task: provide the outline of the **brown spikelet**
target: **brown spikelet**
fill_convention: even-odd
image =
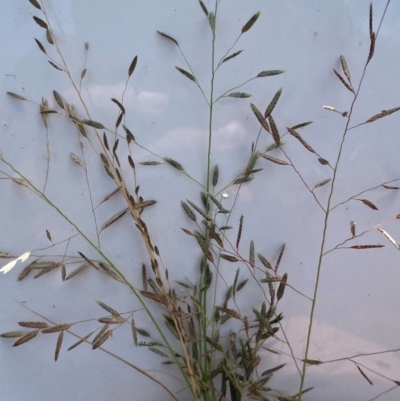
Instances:
[[[123,317],[119,316],[110,316],[112,317],[106,317],[100,318],[97,320],[101,323],[112,324],[121,324],[125,322],[125,320]]]
[[[264,117],[267,118],[269,117],[276,105],[280,97],[282,92],[282,88],[280,88],[276,93],[268,106],[265,112]]]
[[[385,246],[383,245],[355,245],[350,247],[352,249],[356,249],[360,250],[365,249],[370,249],[381,248]]]
[[[46,235],[50,242],[51,241],[52,242],[51,236],[50,232],[46,229]]]
[[[112,330],[108,330],[98,338],[96,342],[93,344],[92,348],[93,350],[98,348],[99,347],[107,340],[111,337],[113,332]]]
[[[341,55],[340,58],[342,69],[344,74],[350,83],[351,80],[351,77],[350,72],[347,65],[345,58]]]
[[[41,7],[37,1],[38,0],[29,0],[30,3],[36,8],[40,10],[41,10]]]
[[[237,251],[240,243],[242,231],[243,221],[244,216],[242,215],[241,215],[239,223],[238,233],[237,235],[236,246]]]
[[[258,120],[262,126],[267,132],[271,133],[270,127],[269,126],[267,122],[261,113],[254,104],[250,103],[250,106],[253,112]]]
[[[376,36],[377,35],[373,32],[371,37],[370,48],[368,56],[367,63],[368,64],[373,57],[375,48]]]
[[[298,139],[301,144],[309,151],[314,154],[316,153],[315,151],[296,131],[291,128],[287,127],[288,132],[297,139]]]
[[[53,333],[65,330],[67,330],[74,324],[60,324],[55,326],[42,330],[42,333],[45,334]]]
[[[123,282],[123,281],[120,276],[116,273],[109,267],[105,264],[101,262],[99,262],[99,265],[105,272],[107,274],[112,278],[116,280],[116,281]]]
[[[94,332],[91,332],[89,333],[71,346],[69,347],[67,351],[71,350],[75,348],[87,340],[93,333]]]
[[[119,212],[113,216],[108,220],[104,224],[100,230],[100,232],[99,233],[109,227],[124,216],[127,213],[128,209],[129,208],[125,208],[125,209]]]
[[[59,67],[58,65],[53,62],[49,60],[48,61],[50,65],[51,65],[56,69],[62,71],[64,71],[63,68]]]
[[[188,217],[192,220],[196,222],[196,216],[187,204],[183,201],[181,201],[181,204]]]
[[[44,47],[40,41],[35,38],[35,40],[39,48],[43,53],[47,55],[46,51]],[[52,65],[54,64],[53,62]]]
[[[177,41],[172,37],[171,36],[159,31],[156,32],[165,38],[171,41],[177,45],[179,48],[179,45]]]
[[[331,181],[330,177],[329,179],[324,180],[321,182],[315,185],[313,189],[318,188],[324,186],[330,182]]]
[[[370,385],[373,385],[373,383],[367,376],[360,367],[356,364],[357,368],[362,376],[365,378]]]
[[[342,83],[348,90],[354,94],[354,90],[353,89],[344,79],[334,68],[333,70],[335,74]]]
[[[22,100],[27,100],[26,98],[22,96],[12,92],[7,92],[7,94],[17,99]]]
[[[59,354],[61,349],[63,338],[64,331],[61,331],[59,334],[56,345],[55,354],[55,361],[59,360],[58,359]]]
[[[285,288],[286,286],[288,274],[286,272],[282,277],[280,284],[278,288],[277,295],[277,299],[278,301],[283,297]]]
[[[85,263],[70,273],[65,279],[66,280],[68,280],[72,278],[83,271],[84,270],[89,266],[89,263]]]
[[[241,53],[242,53],[243,50],[239,50],[241,51],[238,51],[234,53],[229,56],[228,56],[222,60],[221,64],[237,56]]]
[[[60,108],[65,109],[65,107],[61,97],[55,90],[53,90],[53,94],[56,101]]]
[[[39,322],[29,321],[25,321],[21,322],[18,322],[18,324],[22,327],[33,328],[40,329],[44,329],[49,327],[47,323],[38,321]]]
[[[205,15],[208,17],[209,15],[208,11],[202,0],[199,0],[199,3]]]
[[[26,332],[15,331],[11,332],[2,333],[0,336],[0,337],[5,338],[14,338],[21,337],[26,334],[28,333]]]
[[[329,161],[325,159],[321,158],[318,158],[318,162],[319,160],[320,164],[325,165],[329,165]]]
[[[363,203],[370,208],[374,210],[378,210],[378,209],[373,203],[366,199],[356,199],[359,200]]]
[[[54,41],[52,35],[52,34],[48,28],[46,31],[46,36],[48,43],[51,43],[49,44],[54,45]]]
[[[14,347],[25,343],[36,337],[39,332],[39,330],[34,330],[24,335],[17,340],[13,345]]]
[[[182,231],[191,236],[195,236],[192,232],[184,228],[181,228]]]
[[[275,267],[275,271],[276,273],[278,269],[284,252],[285,248],[285,244],[283,244],[280,251]]]
[[[134,342],[135,346],[137,346],[137,335],[135,323],[132,315],[131,324],[131,329]]]
[[[33,16],[33,18],[37,24],[41,27],[45,29],[48,29],[48,26],[46,22],[39,18],[40,17]]]
[[[270,126],[271,132],[274,140],[277,147],[280,147],[280,136],[272,115],[269,115],[268,119]]]
[[[182,74],[191,80],[191,81],[196,82],[197,82],[196,78],[192,74],[185,70],[179,67],[175,66],[176,69]]]
[[[273,269],[271,264],[269,262],[262,254],[258,253],[258,257],[262,264],[267,268],[272,270]]]
[[[372,40],[374,35],[373,26],[373,6],[371,1],[369,9],[369,31],[371,42]]]
[[[281,165],[289,165],[291,164],[287,162],[265,154],[264,153],[260,153],[260,156],[274,163]]]
[[[143,290],[146,291],[147,291],[148,287],[147,277],[147,273],[145,264],[142,264],[142,282]]]
[[[240,260],[241,259],[239,259],[234,256],[229,255],[225,254],[220,254],[220,256],[221,258],[230,262],[236,262]]]
[[[136,67],[137,61],[137,57],[136,55],[130,65],[129,69],[128,70],[128,77],[130,77],[133,73]]]

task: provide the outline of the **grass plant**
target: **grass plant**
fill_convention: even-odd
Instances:
[[[173,365],[180,376],[186,399],[210,401],[225,400],[239,401],[245,399],[291,401],[306,399],[312,387],[306,388],[307,371],[315,366],[345,360],[352,363],[370,385],[369,368],[357,360],[372,353],[331,360],[310,359],[310,351],[315,311],[320,295],[318,291],[326,255],[339,249],[370,250],[384,247],[381,243],[353,242],[371,232],[378,232],[396,248],[400,246],[382,226],[398,219],[400,215],[357,234],[355,221],[350,222],[348,238],[330,248],[326,241],[332,223],[331,212],[350,202],[357,202],[367,212],[379,208],[363,195],[374,190],[400,190],[395,184],[400,178],[395,177],[337,203],[333,201],[339,183],[338,176],[347,138],[351,131],[390,116],[400,110],[395,107],[375,113],[360,123],[355,123],[354,109],[365,81],[366,69],[374,59],[376,43],[390,0],[377,24],[373,21],[372,3],[369,10],[370,46],[360,79],[356,83],[344,56],[340,56],[341,71],[332,70],[343,90],[351,92],[353,101],[340,112],[332,106],[323,106],[326,110],[340,115],[344,124],[336,157],[329,161],[309,144],[300,133],[310,128],[311,120],[286,128],[272,116],[282,94],[282,88],[274,93],[262,114],[260,107],[250,102],[251,93],[238,91],[249,82],[257,79],[262,87],[265,81],[286,71],[279,69],[265,70],[222,93],[216,93],[215,84],[223,68],[228,68],[243,51],[236,48],[242,36],[251,34],[252,29],[262,15],[258,12],[249,17],[232,42],[232,46],[221,54],[216,49],[219,19],[223,17],[223,0],[213,0],[209,5],[199,0],[199,10],[207,20],[211,46],[211,60],[208,91],[195,72],[195,67],[180,46],[181,40],[161,31],[156,31],[161,41],[177,49],[182,57],[182,66],[175,67],[188,86],[187,90],[197,91],[208,107],[208,132],[204,182],[191,173],[191,168],[147,148],[127,124],[126,118],[129,108],[124,98],[128,87],[140,65],[140,55],[134,57],[128,68],[125,87],[119,98],[110,98],[110,110],[119,112],[113,126],[94,120],[82,91],[89,66],[86,58],[78,80],[70,69],[42,0],[28,0],[35,9],[34,21],[40,29],[36,43],[51,67],[59,70],[69,81],[80,104],[72,104],[54,89],[51,102],[45,98],[37,101],[13,92],[8,92],[10,102],[27,101],[39,110],[48,137],[48,127],[61,119],[68,121],[78,136],[81,154],[70,153],[71,162],[78,166],[85,178],[90,196],[91,214],[96,230],[92,234],[66,213],[49,194],[47,186],[52,157],[49,138],[46,142],[46,174],[43,187],[20,170],[7,154],[0,154],[1,178],[22,186],[41,199],[74,229],[75,234],[61,241],[54,241],[50,229],[43,229],[51,245],[45,249],[24,252],[18,257],[5,251],[0,252],[0,258],[12,260],[0,270],[6,273],[20,263],[30,259],[19,274],[18,281],[60,271],[62,281],[78,280],[89,270],[94,269],[125,288],[139,303],[141,309],[122,312],[111,306],[113,301],[96,301],[106,316],[91,319],[95,329],[82,335],[76,330],[83,321],[57,323],[34,311],[40,320],[19,322],[20,329],[3,333],[1,337],[14,339],[14,346],[32,342],[41,333],[58,335],[53,359],[59,359],[66,332],[79,339],[67,347],[69,351],[85,344],[108,353],[161,386],[173,400],[180,399],[164,383],[128,360],[108,351],[106,347],[114,332],[128,326],[134,345],[159,355],[165,365]],[[285,243],[279,247],[275,261],[257,251],[253,239],[246,246],[246,255],[239,250],[246,221],[255,218],[247,211],[236,224],[231,222],[241,189],[257,178],[264,167],[270,163],[292,170],[296,174],[318,209],[323,212],[321,241],[319,246],[313,294],[302,294],[282,271]],[[156,168],[163,163],[198,186],[198,192],[191,199],[179,200],[185,220],[182,231],[192,239],[193,255],[189,262],[198,264],[198,281],[193,283],[183,277],[173,277],[168,268],[168,252],[154,242],[157,227],[146,219],[146,211],[159,206],[158,199],[145,199],[140,183],[146,181],[146,168]],[[226,182],[221,182],[220,171],[233,171],[228,167],[218,165],[213,158],[214,119],[218,103],[227,98],[248,104],[249,115],[257,120],[260,126],[250,145],[250,155],[238,174],[232,174]],[[141,282],[129,280],[129,268],[107,254],[101,243],[101,234],[124,219],[130,219],[136,233],[131,237],[140,239],[138,245],[146,252],[146,259],[141,262]],[[283,316],[279,303],[289,289],[310,301],[309,325],[303,354],[299,355],[292,348],[282,322]],[[279,340],[299,372],[299,387],[294,395],[285,394],[270,387],[270,380],[277,371],[284,372],[285,363],[261,370],[262,359],[279,352],[267,344],[272,340]],[[298,141],[306,153],[326,169],[326,179],[311,185],[286,147],[284,141]],[[88,161],[94,154],[107,178],[116,187],[96,206],[92,194],[93,187]],[[100,205],[118,196],[125,206],[99,225]],[[255,302],[249,310],[241,306],[245,290],[258,290]],[[69,245],[80,238],[89,251],[69,252]],[[141,162],[134,153],[146,150],[153,160]],[[145,313],[152,324],[152,330],[141,329],[141,320]],[[54,257],[48,251],[66,244],[65,254]],[[233,280],[229,283],[224,274],[226,269],[234,270]],[[228,188],[233,194],[233,200],[226,199]],[[386,377],[396,388],[400,382]],[[87,55],[91,46],[86,42],[84,46]],[[241,269],[248,273],[244,279]]]

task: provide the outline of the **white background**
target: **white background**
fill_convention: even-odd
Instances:
[[[257,1],[222,0],[218,11],[216,52],[218,61],[235,40],[242,26],[256,11],[262,11],[259,20],[231,51],[245,49],[241,55],[222,66],[216,77],[215,93],[222,93],[265,70],[284,69],[286,74],[254,80],[240,89],[253,95],[250,99],[222,99],[215,107],[212,164],[220,164],[220,189],[244,167],[260,127],[249,106],[250,101],[263,111],[279,88],[284,90],[273,115],[280,129],[310,120],[315,122],[300,133],[325,158],[334,163],[346,121],[341,115],[321,109],[326,104],[345,112],[353,97],[333,74],[332,67],[341,72],[339,56],[344,55],[357,86],[369,51],[368,14],[369,2],[344,0],[332,2],[315,0]],[[193,177],[204,183],[207,142],[207,106],[196,86],[173,67],[188,68],[175,45],[156,34],[157,29],[176,38],[205,90],[209,94],[211,34],[207,21],[196,0],[145,1],[44,1],[55,34],[74,79],[78,80],[85,59],[84,42],[89,42],[88,70],[81,89],[94,119],[112,128],[118,111],[110,99],[121,97],[130,63],[136,54],[139,60],[125,96],[126,123],[141,144],[157,154],[178,160]],[[348,244],[385,244],[385,249],[359,251],[347,249],[332,252],[323,263],[309,358],[327,360],[399,348],[399,252],[376,230]],[[78,99],[65,74],[52,68],[32,38],[40,40],[57,61],[57,56],[46,41],[45,32],[33,20],[32,15],[43,16],[26,0],[2,1],[0,32],[1,126],[0,147],[4,157],[42,189],[46,174],[46,133],[36,105],[11,98],[4,92],[12,91],[40,103],[42,95],[56,108],[52,93],[56,89],[67,102],[76,104],[79,113]],[[56,335],[41,335],[27,344],[13,349],[11,340],[1,340],[0,393],[3,400],[92,400],[111,401],[169,399],[160,387],[104,353],[93,351],[85,343],[72,352],[65,351],[76,339],[66,333],[59,361],[53,361]],[[247,257],[249,240],[254,239],[257,250],[274,263],[282,243],[287,247],[279,271],[289,273],[289,284],[312,298],[324,216],[291,167],[278,166],[262,159],[256,166],[264,168],[251,183],[243,186],[231,218],[233,243],[240,214],[245,215],[240,252]],[[104,316],[96,298],[123,312],[139,307],[125,287],[91,270],[64,284],[56,271],[36,280],[17,281],[22,264],[0,279],[0,332],[18,329],[17,321],[42,320],[14,301],[16,300],[60,324]],[[200,205],[199,186],[165,165],[137,168],[143,197],[159,201],[143,214],[173,279],[196,278],[200,253],[193,239],[182,232],[180,227],[194,228],[181,209],[180,201],[188,198]],[[393,115],[351,131],[346,139],[332,204],[343,201],[364,190],[400,177],[398,124],[400,114]],[[50,246],[44,231],[48,228],[55,243],[76,234],[73,228],[42,200],[8,180],[0,180],[0,250],[16,255]],[[70,151],[79,154],[79,143],[75,128],[64,117],[49,115],[49,138],[52,155],[46,195],[95,241],[96,237],[84,171],[70,160]],[[400,2],[392,0],[380,32],[374,57],[368,67],[351,125],[360,123],[383,110],[400,106],[398,85],[400,73],[399,29]],[[304,400],[369,400],[394,386],[393,382],[366,370],[375,386],[370,386],[351,361],[309,367],[305,385],[316,387]],[[360,196],[378,205],[375,212],[358,201],[351,201],[331,213],[327,250],[349,237],[349,221],[356,220],[359,233],[400,214],[399,193],[380,188]],[[126,218],[101,233],[102,249],[130,279],[140,283],[140,267],[147,258],[135,229]],[[183,387],[174,368],[163,372],[159,357],[144,349],[134,348],[128,328],[121,328],[104,346],[153,374],[175,392]],[[288,287],[278,309],[286,316],[282,323],[296,356],[302,358],[311,302]],[[286,150],[310,187],[332,176],[330,168],[323,166],[293,138],[287,138]],[[286,394],[296,394],[300,377],[291,359],[262,352],[263,367],[289,362],[274,378],[271,386]],[[95,206],[115,187],[86,142],[92,197]],[[393,380],[400,380],[400,360],[395,352],[356,359],[360,363]],[[117,196],[97,210],[99,225],[125,206]],[[261,304],[259,288],[253,283],[244,288],[240,300],[244,308]],[[69,243],[68,254],[83,252],[95,258],[94,251],[79,239]],[[373,1],[375,31],[387,2]],[[146,152],[133,146],[135,162],[156,159]],[[236,265],[222,264],[222,274],[229,285]],[[400,224],[395,221],[384,227],[396,239],[400,239]],[[315,191],[319,199],[326,205],[329,185]],[[271,144],[272,138],[264,130],[260,140],[260,150]],[[378,398],[382,400],[398,400],[400,391],[396,389]],[[66,242],[56,248],[36,252],[63,255]],[[81,336],[97,326],[90,323],[75,327]],[[144,313],[137,315],[142,328],[153,330]],[[235,188],[229,188],[225,207],[231,208]],[[272,339],[267,345],[287,351],[280,343]],[[188,399],[185,391],[177,393],[180,400]],[[279,150],[270,155],[285,158]],[[241,279],[249,274],[243,265]],[[204,1],[210,10],[213,2]]]

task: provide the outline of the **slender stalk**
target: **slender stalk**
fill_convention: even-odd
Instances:
[[[328,228],[329,214],[330,216],[332,196],[334,192],[338,169],[342,154],[344,144],[348,131],[355,104],[358,98],[365,76],[368,64],[368,60],[364,67],[357,90],[354,95],[350,108],[347,121],[343,133],[336,162],[334,167],[330,190],[325,211],[325,215],[323,227],[322,239],[319,254],[314,292],[309,321],[309,326],[307,334],[306,346],[304,356],[302,372],[298,396],[298,400],[301,401],[302,397],[302,392],[304,385],[306,374],[306,369],[307,365],[306,360],[308,359],[315,309],[317,300],[318,290],[325,247],[326,237]],[[388,0],[376,34],[377,37],[388,7],[390,0]]]

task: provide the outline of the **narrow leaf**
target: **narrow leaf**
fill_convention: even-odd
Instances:
[[[175,67],[180,73],[184,75],[188,78],[194,82],[196,82],[196,78],[190,73],[183,69],[179,67],[175,66]]]
[[[261,13],[260,11],[256,13],[255,13],[242,28],[242,34],[248,31],[252,27],[259,17]]]
[[[172,41],[173,42],[179,47],[179,45],[177,41],[172,37],[171,36],[159,31],[157,31],[159,34],[165,38],[166,38]]]
[[[267,118],[269,117],[276,105],[280,97],[282,92],[282,88],[280,88],[276,93],[268,106],[265,112],[264,117]]]
[[[248,279],[244,279],[246,280],[241,281],[238,285],[236,289],[236,293],[237,292],[244,288],[244,287],[248,281]]]

